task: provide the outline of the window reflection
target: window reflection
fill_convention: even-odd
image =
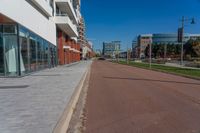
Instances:
[[[5,65],[6,70],[5,72],[7,76],[13,76],[17,75],[18,71],[18,58],[17,54],[18,56],[17,51],[17,36],[15,35],[4,35],[3,38],[3,40],[5,48]]]
[[[43,68],[43,40],[40,38],[38,38],[37,43],[37,56],[38,60],[37,58],[38,64],[38,68],[41,69]]]
[[[37,69],[37,62],[36,53],[37,53],[36,49],[37,47],[36,42],[36,38],[33,36],[32,35],[29,39],[30,45],[29,43],[30,47],[29,45],[30,51],[29,50],[30,54],[30,58],[29,56],[30,60],[30,70],[32,71],[36,71]]]
[[[0,75],[4,75],[4,55],[3,52],[4,54],[3,48],[3,44],[2,31],[2,25],[0,25]]]
[[[17,36],[17,25],[11,24],[7,25],[3,24],[1,25],[0,26],[0,75],[11,76],[24,75],[28,73],[46,68],[53,67],[57,65],[57,61],[56,57],[57,51],[55,46],[32,32],[20,25],[19,26],[19,36]],[[18,43],[18,38],[19,40],[19,46]]]
[[[24,74],[30,71],[29,61],[28,50],[28,43],[27,32],[22,30],[20,30],[19,38],[20,42],[20,53],[21,51],[20,56],[20,62],[21,70],[22,74]]]

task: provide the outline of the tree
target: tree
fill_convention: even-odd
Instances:
[[[200,57],[200,40],[189,40],[184,46],[184,54],[188,56],[189,55],[192,57]]]
[[[195,40],[193,44],[192,42],[192,48],[196,54],[198,58],[199,56],[200,58],[200,40],[198,39],[199,40]]]
[[[145,49],[145,57],[149,57],[149,54],[150,46],[149,43]]]

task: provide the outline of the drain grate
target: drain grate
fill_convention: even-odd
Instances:
[[[0,89],[21,89],[29,87],[28,85],[21,85],[17,86],[0,86]]]

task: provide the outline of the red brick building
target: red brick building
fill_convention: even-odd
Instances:
[[[80,44],[78,44],[76,40],[71,38],[63,32],[62,31],[58,31],[58,35],[57,39],[58,45],[58,61],[60,65],[70,64],[71,63],[75,62],[80,61]]]

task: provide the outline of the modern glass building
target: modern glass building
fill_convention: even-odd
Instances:
[[[178,37],[177,33],[173,33],[169,34],[153,34],[152,39],[153,44],[179,44],[178,41]],[[185,34],[184,37],[184,42],[188,41],[190,39],[190,35],[189,34]]]
[[[0,76],[22,76],[27,74],[28,73],[40,70],[45,68],[49,68],[53,67],[57,65],[57,50],[56,46],[47,41],[24,27],[18,24],[0,24]]]
[[[105,42],[103,42],[103,55],[105,56],[112,57],[116,57],[114,56],[120,53],[120,51],[121,41],[113,41],[109,43]]]

